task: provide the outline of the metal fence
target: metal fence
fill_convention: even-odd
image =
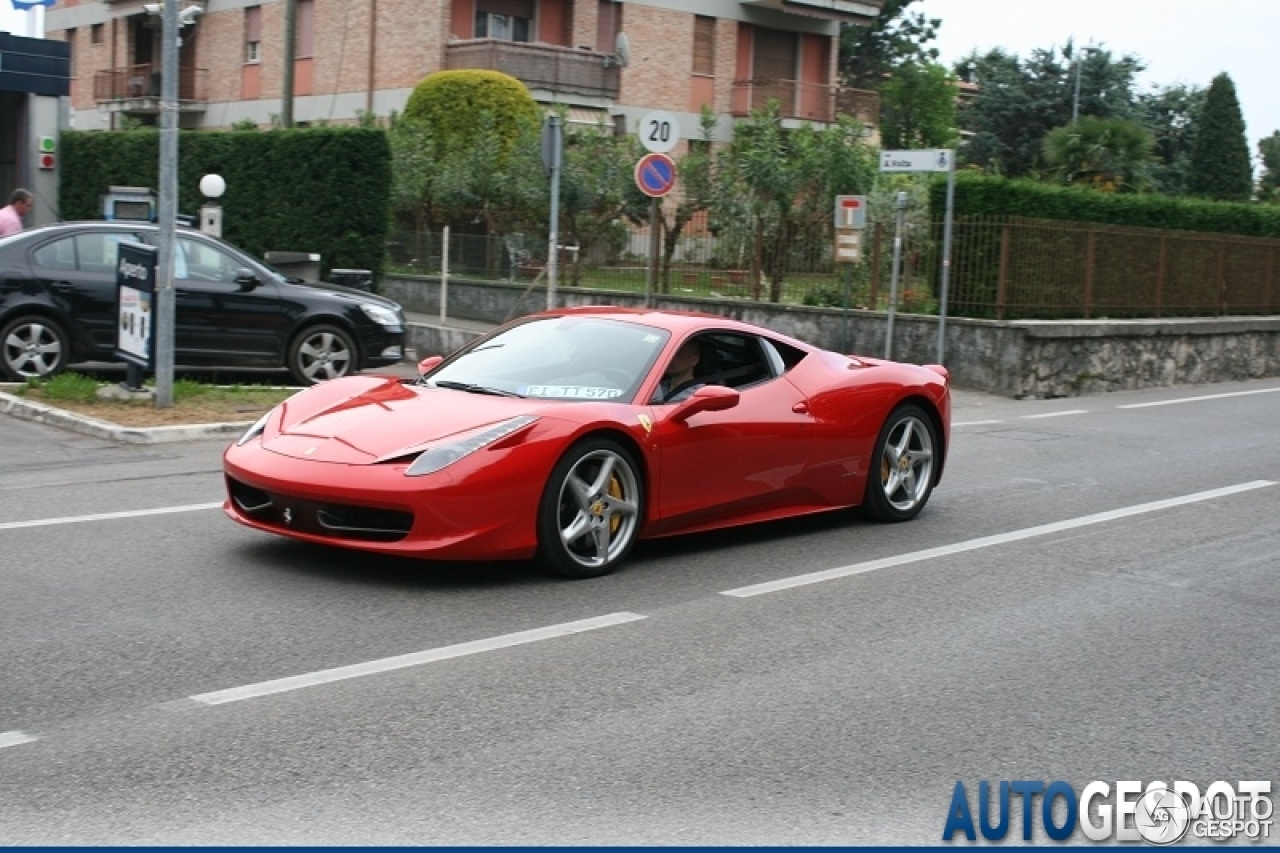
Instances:
[[[1012,218],[958,217],[954,223],[948,307],[950,316],[998,319],[1140,318],[1280,314],[1280,239]],[[895,236],[892,223],[870,222],[864,236],[861,261],[847,266],[832,263],[833,236],[826,228],[795,236],[777,251],[778,264],[757,243],[739,236],[716,236],[696,217],[677,239],[659,241],[661,260],[650,270],[650,230],[620,226],[588,245],[562,244],[557,264],[557,286],[691,295],[884,310],[889,308]],[[512,234],[501,237],[453,233],[449,240],[449,274],[453,276],[534,283],[545,280],[548,245],[544,234]],[[902,234],[896,310],[932,314],[938,310],[943,222],[909,224]],[[396,232],[388,243],[391,270],[438,275],[445,255],[441,232]],[[769,269],[782,269],[781,275],[767,276]]]

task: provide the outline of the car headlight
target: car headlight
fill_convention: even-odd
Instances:
[[[534,416],[519,416],[497,424],[448,438],[444,442],[429,448],[416,458],[405,471],[405,476],[422,476],[434,473],[489,445],[498,441],[535,422],[538,418]]]
[[[265,431],[266,425],[274,410],[272,410],[257,420],[235,443],[236,446],[241,446],[260,435]]]
[[[403,325],[403,321],[397,312],[381,305],[370,303],[361,303],[360,308],[369,319],[382,326],[399,326]]]

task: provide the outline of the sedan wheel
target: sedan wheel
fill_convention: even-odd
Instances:
[[[556,465],[542,498],[538,519],[539,551],[541,559],[552,571],[568,577],[583,578],[602,576],[612,571],[634,544],[639,530],[643,497],[637,469],[629,453],[615,442],[605,439],[592,439],[574,446]]]
[[[70,349],[67,335],[57,324],[46,318],[37,316],[17,317],[0,329],[0,369],[12,381],[22,381],[33,378],[44,378],[60,372],[66,365]]]
[[[878,520],[894,522],[909,520],[917,515],[927,503],[934,485],[936,436],[932,421],[924,411],[913,405],[905,405],[894,410],[886,421],[878,437],[866,488],[863,506],[865,512]]]
[[[296,382],[307,386],[348,375],[354,371],[357,365],[356,348],[352,338],[342,329],[327,324],[306,329],[292,342],[289,354],[289,370]]]

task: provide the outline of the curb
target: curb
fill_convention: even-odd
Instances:
[[[236,437],[255,421],[163,426],[147,428],[127,427],[43,404],[24,400],[0,391],[0,414],[57,427],[94,437],[130,444],[154,444]]]

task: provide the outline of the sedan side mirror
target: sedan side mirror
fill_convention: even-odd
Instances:
[[[248,268],[240,268],[236,270],[234,281],[242,291],[250,291],[260,286],[261,282],[253,272]]]
[[[707,385],[698,389],[688,398],[677,406],[672,415],[673,420],[682,422],[701,412],[726,410],[737,406],[740,401],[740,393],[736,389],[715,385]]]

